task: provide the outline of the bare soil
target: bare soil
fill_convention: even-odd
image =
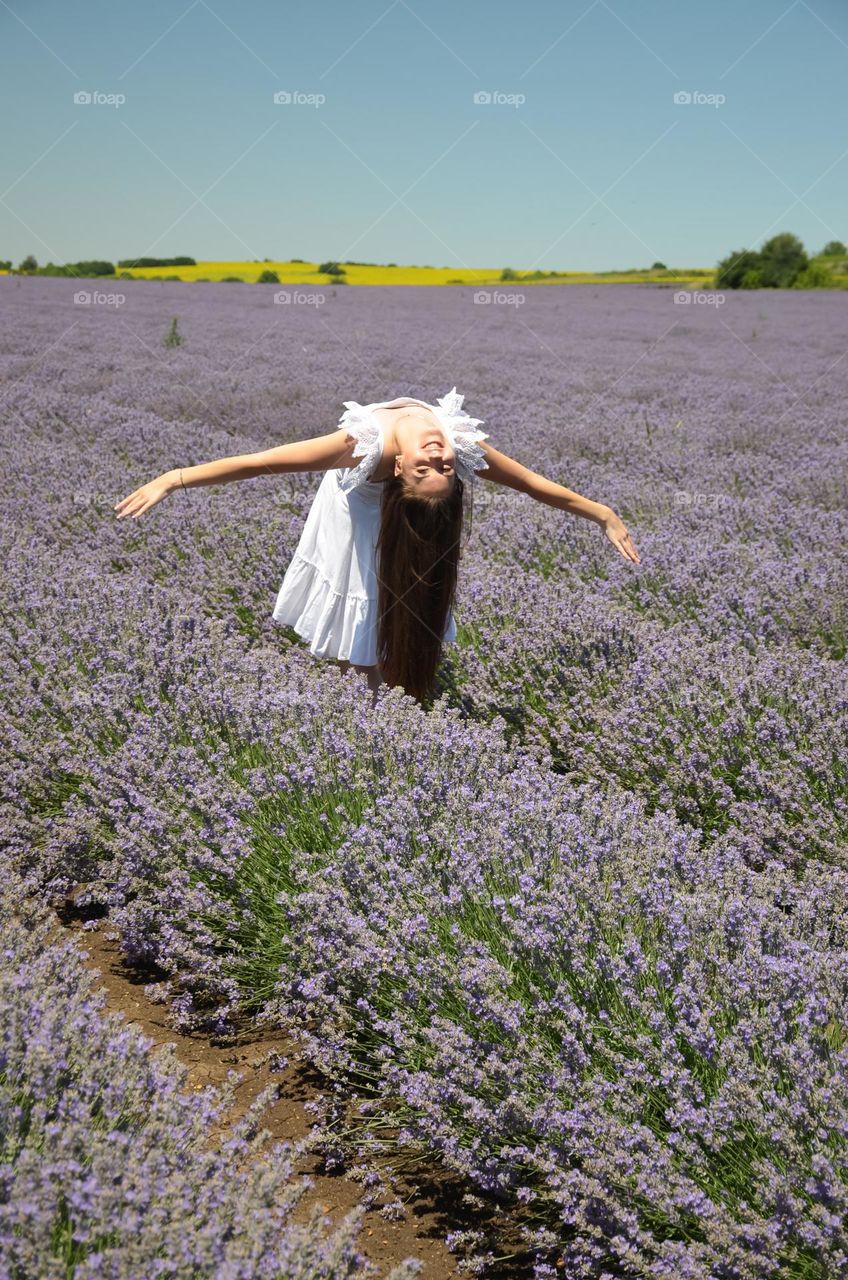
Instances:
[[[104,1010],[119,1012],[158,1046],[173,1043],[177,1059],[187,1067],[186,1088],[198,1090],[224,1084],[230,1070],[239,1072],[232,1108],[218,1127],[219,1137],[244,1114],[252,1101],[271,1084],[277,1084],[279,1098],[266,1111],[260,1124],[270,1132],[266,1147],[283,1140],[295,1142],[308,1136],[314,1121],[303,1105],[328,1092],[326,1080],[306,1063],[292,1060],[300,1046],[283,1031],[254,1029],[223,1048],[208,1037],[181,1033],[167,1024],[167,1007],[146,997],[143,987],[152,980],[149,969],[137,970],[124,962],[118,941],[107,938],[111,922],[88,909],[76,907],[72,896],[56,914],[56,936],[73,936],[89,969],[99,974],[107,998]],[[501,1236],[500,1254],[511,1252],[502,1243],[512,1233],[505,1231],[505,1211],[496,1205],[486,1210],[472,1209],[462,1203],[462,1196],[475,1189],[453,1172],[440,1168],[434,1157],[432,1168],[417,1169],[398,1185],[407,1210],[406,1220],[385,1220],[379,1212],[383,1199],[365,1213],[357,1241],[358,1250],[385,1273],[394,1265],[412,1256],[423,1261],[422,1280],[444,1280],[462,1275],[457,1265],[460,1256],[449,1253],[444,1240],[449,1231],[496,1228]],[[316,1204],[334,1227],[360,1202],[364,1188],[340,1171],[326,1172],[321,1154],[307,1154],[294,1164],[293,1177],[308,1176],[313,1180],[293,1212],[293,1222],[306,1222]],[[533,1269],[527,1258],[498,1264],[488,1273],[493,1280],[529,1280]],[[285,1071],[271,1071],[267,1060],[273,1054],[291,1056]]]

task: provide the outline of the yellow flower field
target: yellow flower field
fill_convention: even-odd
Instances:
[[[592,283],[614,283],[655,281],[704,286],[712,282],[713,270],[603,272],[570,272],[549,276],[534,272],[517,272],[517,280],[500,281],[501,268],[466,269],[453,267],[362,265],[342,263],[348,284],[370,286],[395,285],[468,285],[480,287],[511,287],[533,284]],[[318,263],[288,262],[198,262],[196,266],[144,268],[131,269],[128,274],[135,278],[153,279],[177,276],[187,282],[202,280],[220,281],[228,277],[238,277],[247,283],[254,283],[264,270],[274,270],[283,284],[326,286],[332,283],[333,277],[318,272]]]

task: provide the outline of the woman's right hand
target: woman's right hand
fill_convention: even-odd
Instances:
[[[151,508],[171,493],[178,483],[178,472],[174,471],[162,474],[133,492],[118,503],[113,508],[118,514],[117,518],[121,519],[127,516],[135,518]]]

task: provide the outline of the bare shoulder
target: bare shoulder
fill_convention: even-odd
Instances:
[[[486,441],[481,441],[479,446],[484,453],[488,467],[478,472],[478,477],[527,493],[529,480],[533,473],[520,462],[497,450]]]

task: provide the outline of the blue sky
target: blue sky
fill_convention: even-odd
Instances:
[[[442,266],[598,270],[650,265],[711,266],[728,252],[790,229],[814,252],[831,238],[848,239],[848,142],[844,130],[844,86],[848,78],[848,9],[843,0],[582,0],[568,4],[546,0],[309,0],[150,0],[0,1],[0,99],[4,119],[0,215],[0,260],[34,254],[39,262],[187,253],[199,259],[340,259]],[[79,93],[102,96],[101,101],[74,102]]]

